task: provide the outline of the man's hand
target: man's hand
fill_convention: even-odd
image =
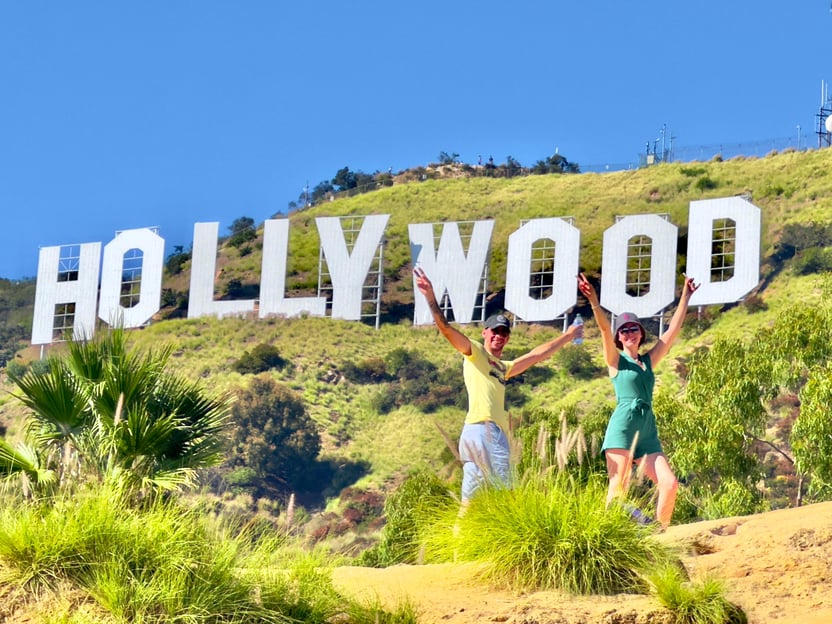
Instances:
[[[416,279],[415,282],[416,286],[425,298],[429,304],[436,301],[436,298],[432,284],[423,269],[416,267],[413,272]]]
[[[572,340],[583,338],[583,332],[584,328],[583,324],[579,325],[570,324],[566,331],[565,330],[564,335],[568,337]]]

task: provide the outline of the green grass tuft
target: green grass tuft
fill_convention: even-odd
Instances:
[[[485,577],[498,585],[520,590],[531,589],[560,589],[575,594],[605,594],[630,591],[641,592],[647,590],[641,574],[656,562],[670,559],[669,551],[652,538],[650,529],[634,523],[621,506],[606,507],[606,482],[599,478],[582,485],[564,473],[553,476],[536,476],[525,479],[513,489],[486,488],[472,500],[464,514],[459,517],[448,515],[435,525],[428,539],[427,556],[437,560],[462,560],[484,563]]]
[[[646,577],[653,591],[663,606],[672,611],[678,624],[740,624],[748,621],[745,614],[725,597],[724,583],[718,579],[711,577],[705,579],[698,583],[690,583],[678,566],[666,565],[657,568]]]
[[[331,559],[320,550],[309,551],[277,531],[270,534],[211,521],[209,517],[172,502],[149,503],[140,510],[118,504],[110,492],[103,490],[56,499],[54,505],[12,504],[0,511],[0,562],[6,582],[13,582],[30,593],[32,601],[43,595],[81,595],[103,615],[99,621],[156,623],[173,622],[275,623],[331,621],[335,617],[346,624],[385,622],[408,624],[415,621],[412,607],[406,604],[389,613],[376,605],[352,601],[339,595],[330,580]],[[55,612],[56,621],[66,621]]]

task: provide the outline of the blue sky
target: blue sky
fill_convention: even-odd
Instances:
[[[832,15],[829,0],[771,1],[721,0],[680,3],[672,0],[561,2],[345,2],[256,0],[30,1],[0,2],[0,206],[5,233],[0,251],[0,276],[14,279],[36,275],[38,247],[111,240],[117,230],[156,225],[170,252],[176,244],[190,247],[194,222],[219,221],[221,235],[241,215],[260,222],[282,211],[309,186],[330,178],[342,167],[368,172],[403,169],[437,161],[439,152],[458,153],[465,163],[492,156],[499,164],[510,155],[527,166],[558,151],[570,160],[586,166],[636,162],[646,143],[657,139],[665,123],[676,147],[733,143],[797,136],[816,145],[815,118],[821,103],[821,81],[832,81]]]

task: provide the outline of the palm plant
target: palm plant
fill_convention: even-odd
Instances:
[[[89,340],[71,340],[65,357],[50,358],[47,372],[28,371],[14,380],[19,390],[15,394],[30,410],[26,427],[26,442],[15,449],[3,441],[0,445],[0,474],[24,476],[27,481],[42,488],[63,487],[86,480],[105,482],[128,495],[143,495],[153,491],[174,490],[195,484],[198,470],[219,463],[222,458],[222,431],[230,406],[229,396],[209,397],[197,383],[170,372],[167,366],[172,350],[168,347],[142,352],[128,347],[125,331],[117,328]]]

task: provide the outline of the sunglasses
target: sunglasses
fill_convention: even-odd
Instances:
[[[510,331],[508,328],[502,327],[498,327],[490,330],[492,333],[501,336],[506,337],[510,335]]]
[[[637,326],[627,326],[620,329],[619,328],[619,333],[624,334],[628,334],[633,333],[640,332],[640,328]]]

